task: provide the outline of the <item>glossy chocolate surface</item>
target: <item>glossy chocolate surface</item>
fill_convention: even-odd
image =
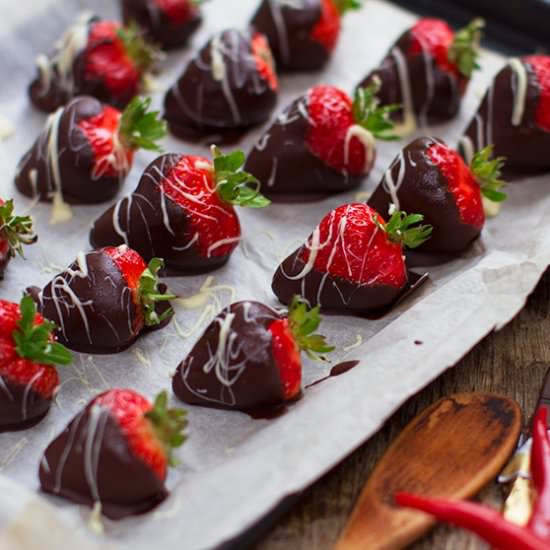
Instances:
[[[217,144],[221,138],[215,136],[228,131],[234,134],[267,120],[276,102],[277,93],[258,71],[257,61],[251,49],[252,33],[230,29],[215,35],[190,62],[180,78],[167,92],[164,103],[165,116],[172,134],[186,140],[207,142],[213,138]]]
[[[262,193],[277,202],[289,202],[322,199],[328,195],[352,190],[360,185],[365,176],[354,176],[334,170],[309,150],[306,143],[309,125],[307,118],[307,95],[297,99],[280,115],[269,129],[259,140],[248,156],[244,169],[258,178],[262,185]]]
[[[79,97],[74,99],[63,109],[51,115],[44,129],[33,146],[23,157],[19,163],[15,178],[16,187],[25,196],[43,201],[51,201],[57,193],[67,203],[80,204],[88,204],[104,202],[113,198],[119,191],[124,175],[118,178],[94,174],[95,154],[84,132],[79,128],[78,123],[99,114],[103,108],[102,103],[91,97]]]
[[[186,358],[178,367],[173,379],[173,389],[178,398],[188,403],[211,407],[243,410],[247,411],[283,404],[283,390],[278,368],[273,360],[272,347],[272,336],[268,326],[283,316],[274,310],[260,303],[247,301],[235,303],[223,310],[209,326]]]
[[[134,456],[121,430],[108,409],[99,405],[90,404],[73,419],[62,433],[48,446],[40,463],[39,474],[40,483],[43,491],[92,507],[98,502],[101,506],[101,512],[112,519],[119,519],[132,515],[144,513],[155,507],[167,497],[167,491],[162,480],[140,459]]]
[[[409,213],[416,213],[424,215],[424,223],[433,225],[432,236],[416,250],[427,252],[458,252],[470,245],[481,234],[481,229],[462,222],[455,197],[449,190],[447,180],[427,156],[427,152],[431,146],[442,141],[427,137],[423,137],[415,140],[405,147],[395,159],[368,201],[369,205],[387,219],[390,206],[394,201],[392,190],[397,200],[396,208]]]

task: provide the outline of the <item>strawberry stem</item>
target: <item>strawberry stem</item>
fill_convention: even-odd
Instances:
[[[172,409],[168,409],[168,395],[166,391],[163,391],[156,396],[153,408],[144,415],[152,424],[156,437],[163,443],[169,464],[173,466],[177,464],[173,456],[173,449],[181,447],[187,438],[185,432],[188,422],[186,417],[187,413],[184,409],[180,409],[176,408]]]
[[[474,71],[480,68],[477,62],[479,54],[479,47],[482,35],[482,30],[485,25],[485,21],[480,18],[476,18],[469,23],[466,27],[456,32],[454,40],[449,49],[448,57],[450,61],[456,64],[461,74],[467,78],[471,77]]]
[[[493,145],[489,145],[478,152],[473,157],[470,167],[481,189],[482,194],[491,201],[496,202],[500,202],[506,199],[508,195],[498,190],[507,183],[500,179],[502,169],[506,161],[505,157],[500,157],[492,158],[493,150]]]
[[[416,248],[425,242],[431,235],[433,228],[431,225],[418,225],[425,217],[420,214],[408,214],[403,211],[394,211],[386,225],[381,223],[379,218],[375,214],[374,220],[378,227],[386,232],[391,241],[399,244],[403,247],[410,248]]]
[[[14,204],[12,198],[0,205],[0,237],[7,239],[9,246],[9,253],[10,257],[14,257],[17,253],[22,257],[24,257],[22,244],[27,245],[33,244],[37,241],[37,237],[33,230],[33,222],[31,216],[16,216],[14,213]]]
[[[363,88],[357,88],[355,92],[353,104],[353,116],[356,123],[369,131],[376,138],[389,141],[401,139],[397,136],[389,132],[394,129],[394,123],[390,120],[389,115],[400,108],[401,106],[397,104],[391,104],[380,107],[377,95],[381,86],[381,82],[379,77],[375,76],[370,84]]]
[[[342,15],[349,11],[361,9],[362,5],[362,0],[332,0],[335,6],[341,15]]]
[[[11,334],[16,345],[16,352],[21,357],[41,364],[50,365],[60,364],[64,365],[72,362],[72,355],[63,345],[58,343],[53,340],[52,332],[55,328],[55,324],[49,321],[44,320],[37,322],[36,306],[31,296],[25,294],[20,303],[20,309],[21,317],[17,322],[17,329]]]
[[[120,27],[117,31],[117,36],[122,42],[127,55],[130,57],[141,72],[147,71],[160,56],[159,50],[145,40],[142,32],[139,26],[134,20],[128,24]]]
[[[160,315],[156,310],[156,306],[158,302],[167,301],[176,298],[175,294],[161,293],[158,288],[158,271],[164,267],[164,260],[157,258],[153,258],[141,275],[138,286],[138,291],[141,303],[144,313],[144,317],[146,326],[156,326],[172,315],[174,310],[170,307]]]
[[[119,134],[122,144],[128,149],[136,149],[140,148],[158,152],[162,152],[162,148],[156,142],[163,138],[167,132],[167,126],[165,121],[159,117],[159,111],[148,111],[151,104],[151,98],[145,98],[135,97],[125,108],[120,119]]]
[[[300,296],[295,295],[292,300],[289,308],[288,317],[290,328],[299,347],[303,351],[312,359],[317,360],[322,360],[324,359],[320,354],[332,352],[335,348],[327,344],[324,336],[318,334],[314,334],[321,322],[321,317],[319,314],[320,307],[318,306],[311,308],[308,302]]]
[[[223,201],[235,205],[253,208],[264,208],[272,202],[260,193],[260,189],[261,185],[258,179],[251,174],[242,170],[245,160],[245,154],[240,150],[224,155],[214,144],[211,149],[214,165],[215,176],[218,194]]]

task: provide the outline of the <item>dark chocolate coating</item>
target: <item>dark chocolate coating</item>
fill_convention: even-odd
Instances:
[[[37,423],[46,415],[50,408],[51,403],[51,399],[46,399],[33,389],[31,385],[23,385],[14,383],[8,378],[0,374],[0,433],[6,431],[14,431],[26,429]]]
[[[283,262],[278,268],[273,278],[272,285],[273,292],[282,303],[290,304],[294,295],[300,295],[309,301],[312,306],[320,306],[322,310],[361,316],[384,309],[395,302],[404,289],[387,285],[372,285],[358,284],[340,277],[333,276],[319,271],[314,267],[305,275],[297,279],[290,278],[296,276],[302,272],[306,264],[300,257],[302,246],[287,258]]]
[[[515,179],[522,176],[541,174],[550,171],[550,133],[537,125],[536,116],[540,92],[538,81],[534,72],[526,61],[521,60],[527,74],[527,84],[523,115],[519,125],[513,126],[512,119],[516,98],[517,76],[509,64],[498,73],[486,94],[476,114],[468,126],[461,141],[460,149],[465,159],[469,156],[463,144],[464,139],[470,139],[474,152],[492,143],[494,156],[504,156],[507,160],[502,174],[509,179]]]
[[[180,47],[186,45],[190,37],[198,28],[202,22],[202,18],[200,12],[197,8],[190,8],[190,17],[186,20],[182,22],[176,22],[171,19],[168,14],[157,5],[154,0],[121,0],[121,6],[123,19],[126,25],[133,21],[137,23],[151,41],[166,50]],[[190,5],[192,0],[182,0],[187,1]]]
[[[284,3],[280,0],[263,0],[251,21],[251,26],[266,35],[270,44],[278,69],[282,71],[316,71],[321,69],[327,64],[331,54],[320,41],[312,39],[311,35],[314,28],[320,21],[322,14],[321,0],[301,0],[292,4]]]
[[[227,131],[243,130],[267,120],[276,103],[277,94],[258,72],[256,59],[252,54],[251,43],[252,33],[230,29],[222,32],[213,37],[190,62],[180,78],[167,92],[164,102],[165,117],[172,133],[181,138],[194,141],[200,140],[209,135]],[[211,51],[219,52],[219,63],[212,62]]]
[[[195,234],[190,227],[187,212],[161,190],[161,182],[177,164],[182,156],[170,154],[159,157],[148,166],[141,178],[137,188],[130,196],[122,199],[105,212],[94,224],[90,233],[90,242],[93,248],[126,244],[136,251],[147,261],[157,256],[165,259],[166,275],[203,273],[220,267],[226,263],[230,256],[217,256],[205,257],[200,255],[193,244]],[[118,221],[118,232],[114,223]]]
[[[433,164],[427,154],[428,149],[435,143],[444,143],[439,140],[427,137],[421,137],[408,144],[392,163],[389,169],[393,180],[396,184],[401,181],[397,193],[399,204],[395,207],[408,213],[415,213],[424,215],[423,223],[433,225],[433,231],[431,237],[417,249],[426,252],[458,252],[464,249],[480,236],[481,229],[461,221],[458,207],[454,195],[449,191],[447,180],[441,173],[438,167]],[[383,216],[387,216],[392,199],[390,194],[386,189],[388,176],[384,174],[382,180],[369,199],[368,204]]]
[[[86,252],[83,260],[86,264],[85,273],[77,261],[72,264],[63,272],[55,276],[40,292],[35,288],[27,289],[37,303],[37,309],[45,318],[55,323],[58,328],[56,334],[59,342],[73,350],[87,353],[102,354],[117,353],[130,347],[143,331],[161,328],[167,321],[155,327],[140,330],[141,314],[133,300],[131,290],[111,257],[101,251]],[[158,307],[160,313],[170,306],[167,302],[159,302]]]
[[[244,169],[258,178],[262,185],[262,193],[274,201],[311,200],[323,198],[328,195],[352,190],[359,186],[365,176],[353,176],[337,171],[326,164],[308,149],[306,142],[309,126],[307,115],[307,96],[302,96],[294,101],[277,119],[274,123],[259,140],[248,156]]]
[[[17,189],[26,196],[32,198],[38,197],[41,201],[50,201],[58,190],[55,174],[56,165],[59,170],[60,191],[65,202],[75,204],[89,204],[105,202],[113,198],[118,192],[123,181],[123,175],[119,178],[104,176],[93,178],[95,154],[83,131],[79,127],[77,123],[95,116],[103,110],[103,104],[95,98],[86,96],[73,99],[63,110],[54,114],[32,147],[21,159],[17,168],[15,179]]]
[[[284,317],[269,307],[257,302],[237,302],[222,311],[209,326],[186,358],[178,367],[173,379],[173,390],[178,398],[188,403],[217,408],[248,410],[283,404],[283,390],[278,368],[274,361],[272,351],[272,335],[268,329],[271,323]]]
[[[52,112],[64,105],[71,99],[80,95],[87,95],[92,96],[103,102],[108,103],[120,109],[124,108],[139,91],[133,86],[128,86],[123,89],[115,91],[110,89],[105,81],[101,76],[93,77],[85,74],[87,42],[79,43],[76,38],[65,35],[61,38],[61,45],[66,40],[70,40],[70,45],[67,49],[71,52],[77,44],[80,49],[73,52],[71,62],[67,70],[67,74],[63,74],[57,59],[60,50],[56,47],[49,56],[50,74],[44,77],[40,68],[35,79],[31,82],[28,92],[31,100],[36,107],[47,112]],[[86,17],[84,13],[67,32],[80,26],[89,33],[94,24],[101,21],[100,17],[93,15]],[[75,36],[80,35],[80,31],[76,31]]]
[[[112,519],[119,519],[149,511],[165,499],[168,494],[163,481],[139,458],[134,456],[124,435],[108,409],[92,402],[70,422],[66,429],[48,446],[40,463],[39,474],[40,483],[43,491],[92,507],[98,501],[101,505],[101,512]]]
[[[364,87],[371,83],[375,75],[381,80],[381,88],[377,95],[382,105],[395,104],[404,105],[404,97],[402,91],[402,83],[396,59],[396,55],[400,52],[403,57],[408,73],[408,83],[411,91],[413,112],[420,127],[430,124],[439,124],[455,117],[460,109],[462,97],[469,80],[462,76],[458,78],[455,74],[445,71],[438,66],[435,59],[428,52],[410,53],[412,38],[411,31],[406,31],[398,40],[381,63],[379,67],[370,72],[360,83],[357,87]],[[403,121],[403,108],[394,112],[392,116],[396,120]]]

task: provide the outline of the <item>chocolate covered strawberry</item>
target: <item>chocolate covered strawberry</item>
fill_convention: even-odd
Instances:
[[[282,313],[258,302],[245,301],[232,304],[223,310],[212,322],[186,358],[178,367],[173,379],[173,388],[176,395],[185,402],[206,406],[251,411],[258,408],[282,406],[300,395],[302,375],[301,350],[314,358],[320,354],[332,351],[323,337],[315,333],[320,323],[318,308],[311,308],[296,296],[292,301],[288,313]]]
[[[342,90],[333,86],[320,85],[309,89],[307,93],[293,102],[259,140],[248,157],[245,168],[261,181],[263,192],[274,200],[309,200],[335,193],[348,191],[358,186],[372,169],[376,156],[375,139],[395,139],[391,132],[393,124],[387,119],[396,106],[379,107],[377,93],[379,83],[375,81],[368,87],[357,91],[353,100]]]
[[[417,212],[423,215],[426,222],[433,226],[433,233],[431,238],[421,246],[422,251],[451,253],[461,251],[478,238],[485,223],[484,203],[483,197],[493,202],[500,202],[506,197],[499,189],[505,183],[499,178],[504,161],[501,157],[492,159],[492,148],[489,146],[476,154],[470,165],[466,164],[457,152],[438,139],[423,137],[415,140],[402,150],[385,173],[381,182],[367,203],[379,212],[385,213],[398,209]]]
[[[134,153],[139,148],[156,151],[160,150],[156,142],[166,134],[165,123],[158,118],[158,112],[149,112],[150,99],[135,98],[122,112],[91,97],[78,97],[49,117],[45,128],[33,146],[20,161],[15,178],[17,189],[25,195],[44,201],[53,201],[56,208],[65,203],[99,203],[110,199],[117,194],[132,165]],[[65,219],[54,209],[54,219]]]
[[[90,242],[94,248],[125,243],[137,251],[147,260],[159,255],[165,259],[168,274],[189,274],[209,271],[223,265],[238,245],[241,235],[240,222],[233,205],[256,208],[265,207],[270,203],[259,192],[259,182],[251,175],[241,170],[245,155],[240,150],[225,156],[213,146],[213,163],[203,157],[184,155],[165,155],[158,158],[147,167],[134,193],[120,201],[104,213],[94,224],[90,234]]]
[[[41,54],[36,61],[39,76],[30,84],[29,92],[31,100],[39,109],[51,112],[66,104],[72,98],[79,95],[88,95],[119,108],[125,107],[131,100],[143,90],[143,79],[154,60],[156,55],[154,49],[144,41],[135,25],[124,27],[117,22],[105,20],[86,11],[77,20],[66,32],[49,56]]]
[[[266,35],[272,48],[278,68],[284,71],[311,71],[318,70],[325,66],[331,56],[340,36],[342,16],[349,11],[361,8],[361,0],[301,0],[289,2],[288,0],[262,0],[258,9],[251,21],[251,26]]]
[[[118,247],[110,247],[87,253],[79,252],[76,261],[54,278],[41,290],[33,286],[29,291],[37,303],[39,312],[58,326],[57,332],[58,340],[74,351],[100,354],[115,353],[127,349],[142,333],[163,327],[171,318],[173,311],[167,301],[176,296],[166,293],[166,287],[157,282],[157,273],[164,265],[162,259],[154,258],[147,265],[139,253],[123,245]]]
[[[41,420],[48,411],[59,387],[59,377],[54,365],[71,363],[72,359],[71,354],[60,344],[55,341],[53,334],[54,325],[37,314],[35,305],[31,297],[25,295],[19,304],[0,299],[0,431],[23,429]]]
[[[181,446],[187,437],[184,432],[187,425],[185,410],[168,408],[166,392],[159,393],[153,404],[139,393],[129,389],[112,389],[95,397],[48,446],[40,463],[39,476],[42,490],[94,508],[113,520],[147,512],[164,500],[168,494],[165,483],[168,467],[174,463],[173,450]]]
[[[19,216],[14,213],[14,204],[12,199],[5,201],[0,198],[0,280],[4,277],[5,270],[10,260],[18,254],[23,258],[23,245],[28,245],[33,244],[37,241],[37,237],[33,230],[33,222],[31,216]]]
[[[407,287],[408,278],[403,249],[419,247],[430,236],[432,229],[430,225],[418,225],[424,218],[419,214],[407,214],[402,211],[395,211],[387,222],[372,208],[362,202],[342,205],[328,213],[302,246],[287,258],[279,267],[274,276],[272,286],[274,292],[281,302],[289,304],[295,294],[299,294],[313,305],[319,306],[323,309],[340,311],[360,315],[387,307],[397,300]]]
[[[268,119],[277,99],[278,82],[267,40],[261,33],[229,29],[216,34],[191,60],[178,80],[167,92],[164,102],[165,115],[171,132],[182,139],[207,143],[219,143],[237,141],[245,130]]]
[[[170,49],[184,46],[190,37],[200,25],[202,20],[200,9],[201,0],[121,0],[121,4],[123,19],[127,25],[136,22],[147,37],[154,43],[165,49]]]
[[[393,115],[399,123],[398,130],[402,136],[414,131],[416,127],[442,123],[455,117],[460,108],[461,101],[473,73],[478,67],[479,44],[484,23],[482,19],[475,19],[466,27],[455,33],[444,20],[429,18],[420,18],[416,24],[401,35],[379,67],[375,69],[359,84],[359,88],[367,86],[377,77],[381,82],[379,96],[382,104],[399,104],[403,107]]]
[[[550,149],[550,55],[533,55],[513,59],[498,73],[486,94],[460,142],[460,149],[465,159],[470,162],[475,152],[493,143],[495,155],[507,157],[504,173],[508,179],[513,179],[550,172],[550,158],[547,153]]]

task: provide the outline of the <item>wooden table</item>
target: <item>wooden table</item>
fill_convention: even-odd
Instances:
[[[449,370],[411,399],[389,420],[382,430],[310,489],[292,510],[257,546],[257,550],[324,550],[332,547],[351,512],[355,502],[372,469],[393,439],[418,412],[441,397],[457,392],[480,391],[497,393],[510,396],[518,401],[527,417],[535,406],[542,380],[550,364],[550,269],[537,287],[521,314],[500,332],[489,335],[455,367]],[[439,526],[413,546],[413,550],[444,549],[461,550],[487,548],[479,539],[455,528]],[[502,501],[501,489],[493,483],[480,494],[481,500],[498,506]]]

